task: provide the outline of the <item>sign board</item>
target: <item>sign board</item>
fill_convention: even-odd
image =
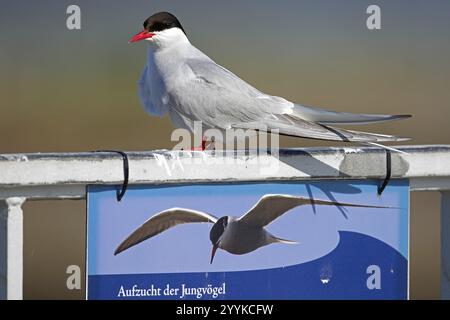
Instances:
[[[406,299],[408,292],[408,236],[409,186],[407,180],[392,180],[381,196],[376,195],[379,181],[264,182],[258,183],[131,186],[121,203],[116,200],[116,186],[89,186],[88,191],[88,226],[87,299],[368,299]],[[211,263],[212,248],[215,243],[219,246]],[[234,218],[220,218],[226,216],[243,217],[239,220]]]

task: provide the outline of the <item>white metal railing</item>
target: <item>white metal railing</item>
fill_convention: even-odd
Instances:
[[[282,180],[353,179],[384,179],[386,175],[386,153],[382,148],[313,148],[280,150],[277,156],[252,152],[190,152],[159,151],[149,152],[129,152],[129,184],[155,184],[209,182],[226,182]],[[55,153],[9,154],[0,155],[0,299],[22,299],[23,239],[23,219],[22,204],[27,200],[58,199],[84,199],[86,195],[86,186],[90,184],[122,184],[123,178],[122,157],[114,153],[104,152],[91,152],[87,153]],[[450,145],[427,145],[423,146],[406,146],[397,148],[407,153],[391,153],[391,178],[409,178],[412,191],[441,191],[441,298],[450,298]],[[275,170],[261,170],[261,163],[275,165]]]

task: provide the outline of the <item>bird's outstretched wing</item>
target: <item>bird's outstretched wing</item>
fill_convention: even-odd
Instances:
[[[298,206],[311,204],[322,205],[347,206],[350,207],[373,208],[389,208],[389,207],[365,205],[338,202],[334,201],[313,199],[291,195],[275,194],[266,194],[244,215],[239,220],[246,223],[246,224],[258,227],[264,227],[288,211]]]
[[[129,235],[117,248],[114,253],[115,255],[137,244],[162,232],[177,225],[187,223],[214,223],[218,220],[216,217],[204,212],[189,209],[179,208],[170,208],[172,209],[165,210],[156,214],[150,218],[142,225]]]

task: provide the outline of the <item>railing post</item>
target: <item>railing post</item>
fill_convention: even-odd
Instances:
[[[442,191],[441,194],[441,278],[441,299],[450,300],[450,191]]]
[[[26,199],[22,197],[14,197],[4,200],[0,200],[0,299],[17,300],[22,299],[23,283],[23,216],[22,205]]]

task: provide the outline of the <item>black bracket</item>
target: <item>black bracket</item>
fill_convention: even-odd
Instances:
[[[385,189],[389,182],[391,178],[391,165],[392,167],[391,160],[391,154],[390,150],[386,150],[386,175],[383,182],[382,182],[381,186],[378,187],[378,195],[381,196],[381,195]]]
[[[121,155],[123,160],[123,173],[124,177],[122,186],[120,190],[117,190],[116,199],[120,202],[125,194],[126,191],[128,186],[129,178],[129,162],[127,154],[123,151],[115,150],[97,150],[94,152],[104,152],[117,153]]]

